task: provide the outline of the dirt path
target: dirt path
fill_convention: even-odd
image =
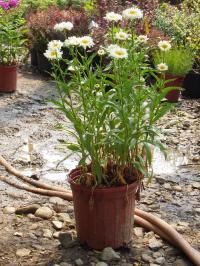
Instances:
[[[28,175],[36,174],[37,178],[50,182],[67,186],[66,179],[66,173],[76,165],[76,160],[73,158],[63,163],[56,170],[56,165],[64,156],[63,149],[61,145],[68,136],[64,133],[56,129],[61,122],[68,126],[60,112],[53,109],[52,104],[47,100],[55,97],[55,88],[51,82],[36,75],[25,73],[20,73],[18,79],[18,91],[13,94],[0,94],[0,146],[1,154],[16,167]],[[170,146],[169,159],[166,163],[160,154],[156,152],[156,159],[154,164],[155,178],[152,184],[143,192],[139,207],[156,214],[175,226],[196,249],[200,248],[200,210],[199,205],[200,195],[199,191],[200,187],[200,100],[182,100],[178,105],[177,111],[163,120],[161,124],[163,131],[163,141]],[[85,249],[75,243],[73,248],[63,249],[58,240],[58,231],[69,231],[72,236],[74,235],[74,225],[73,206],[65,201],[56,203],[46,198],[19,191],[0,183],[0,231],[1,235],[0,242],[0,266],[10,266],[61,265],[77,265],[81,261],[85,265],[96,265],[100,258],[100,253]],[[190,265],[181,253],[166,243],[159,240],[152,232],[147,233],[137,228],[135,232],[133,246],[128,250],[120,250],[120,260],[115,262],[105,262],[109,265],[120,265],[124,266],[137,265],[170,265],[179,266]],[[36,203],[50,208],[53,212],[51,219],[44,220],[33,215],[17,216],[13,214],[3,214],[4,207],[12,206],[16,207]],[[70,220],[64,222],[61,229],[55,229],[51,221],[60,219],[59,213],[68,214]],[[23,256],[16,255],[16,251],[25,247],[31,253]],[[155,241],[155,237],[161,245],[153,248],[149,246],[149,241]],[[1,167],[0,172],[6,174]]]

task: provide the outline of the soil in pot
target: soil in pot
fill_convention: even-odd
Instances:
[[[184,77],[180,76],[178,76],[170,74],[166,74],[165,76],[165,80],[175,79],[172,81],[170,81],[165,84],[166,87],[177,87],[180,89],[175,89],[169,92],[166,96],[167,100],[172,103],[174,103],[178,102],[179,98],[180,98],[182,85],[183,85]]]
[[[17,68],[14,64],[13,66],[0,66],[0,92],[12,92],[16,91],[17,83]]]
[[[81,176],[81,169],[74,169],[69,176],[69,183],[70,183],[73,195],[77,234],[78,238],[82,244],[86,244],[90,247],[97,250],[101,250],[107,247],[118,248],[128,244],[131,240],[132,236],[133,222],[136,194],[138,188],[138,184],[137,182],[127,185],[117,187],[103,188],[92,188],[77,184],[74,181]]]

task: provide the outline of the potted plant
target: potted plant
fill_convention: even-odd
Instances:
[[[152,147],[156,146],[163,150],[163,146],[157,137],[158,131],[156,124],[160,118],[166,114],[172,107],[171,103],[161,101],[172,88],[164,88],[164,81],[157,76],[157,82],[149,86],[145,85],[145,77],[152,71],[155,76],[157,71],[150,68],[146,60],[146,55],[148,48],[146,43],[148,38],[143,43],[135,34],[133,25],[144,16],[142,11],[135,6],[119,14],[113,12],[106,14],[106,19],[110,25],[108,36],[105,46],[91,54],[90,50],[95,44],[91,36],[78,37],[74,36],[68,37],[60,48],[55,48],[49,45],[45,55],[52,63],[53,73],[57,86],[59,98],[53,101],[57,108],[64,113],[67,119],[71,124],[73,129],[65,129],[68,135],[72,135],[73,142],[66,141],[65,145],[68,151],[66,158],[75,153],[80,157],[77,168],[68,175],[73,194],[77,234],[81,243],[85,243],[95,249],[100,250],[108,246],[116,248],[127,244],[131,241],[135,201],[139,195],[142,181],[145,177],[151,180]],[[101,62],[94,67],[93,61],[97,55],[101,57],[109,56],[109,63],[105,66]],[[63,59],[63,46],[68,47],[73,60]],[[60,66],[63,61],[69,66],[64,71]],[[119,27],[126,20],[127,28]],[[66,81],[66,74],[71,76],[70,81]],[[162,86],[162,92],[158,94],[157,90]],[[110,90],[105,89],[109,84]]]
[[[192,69],[194,61],[194,57],[192,53],[189,49],[183,48],[178,48],[176,47],[171,49],[171,45],[170,42],[166,41],[160,41],[158,44],[160,51],[155,52],[153,55],[154,63],[159,71],[162,73],[166,82],[165,86],[169,86],[168,87],[172,86],[176,87],[167,94],[166,97],[167,98],[169,102],[177,102],[180,96],[180,94],[184,79],[186,74]]]
[[[23,51],[23,46],[26,40],[24,36],[25,36],[26,31],[24,27],[25,23],[25,20],[16,14],[16,8],[19,2],[14,0],[15,1],[1,1],[0,6],[0,11],[2,14],[0,17],[0,92],[13,92],[16,90],[17,82],[17,64],[20,59],[22,59]]]

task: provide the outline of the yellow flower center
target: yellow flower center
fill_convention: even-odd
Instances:
[[[51,56],[57,56],[57,52],[55,51],[51,51]]]
[[[130,15],[136,15],[138,13],[134,10],[131,10],[130,13]]]
[[[125,53],[122,51],[117,51],[114,53],[118,56],[123,56]]]
[[[86,45],[90,42],[87,40],[82,40],[82,42],[85,46]]]

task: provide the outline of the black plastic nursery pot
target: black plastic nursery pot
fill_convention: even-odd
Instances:
[[[39,71],[43,74],[49,75],[49,72],[51,72],[51,64],[46,57],[45,57],[43,52],[37,51],[37,66]]]
[[[136,195],[138,188],[138,182],[135,182],[126,186],[113,187],[107,188],[93,188],[78,184],[74,181],[82,174],[81,168],[78,168],[71,171],[69,175],[69,182],[72,190],[74,206],[77,234],[78,238],[82,244],[86,244],[91,248],[98,250],[102,250],[106,247],[118,248],[126,245],[131,242],[133,226]]]
[[[33,47],[33,48],[30,49],[30,54],[31,64],[32,66],[37,67],[38,66],[37,53],[37,49]]]
[[[185,78],[183,83],[183,87],[184,89],[182,93],[183,96],[191,98],[200,98],[200,73],[196,73],[192,71],[193,72],[188,73]]]

